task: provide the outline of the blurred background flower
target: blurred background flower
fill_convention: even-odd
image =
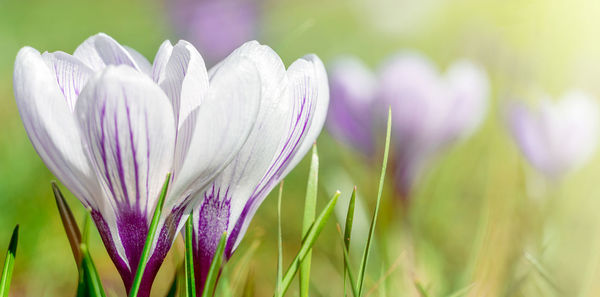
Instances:
[[[508,106],[507,119],[510,130],[519,148],[531,165],[549,178],[555,180],[563,178],[565,174],[582,166],[595,152],[597,146],[599,130],[599,109],[597,99],[583,92],[573,90],[562,95],[559,100],[555,102],[548,96],[544,96],[535,108],[529,107],[519,102],[514,102]]]
[[[245,42],[257,38],[261,0],[173,0],[173,3],[167,3],[176,32],[181,38],[191,42],[199,49],[208,64],[212,66]]]

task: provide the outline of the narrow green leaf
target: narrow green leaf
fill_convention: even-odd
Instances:
[[[306,192],[304,213],[302,229],[302,238],[306,235],[311,225],[314,221],[316,214],[317,195],[318,185],[318,181],[319,161],[316,144],[313,144],[311,164],[309,171],[309,175]],[[309,292],[311,261],[311,253],[310,250],[302,261],[299,274],[299,285],[300,297],[308,297]]]
[[[207,277],[203,292],[202,293],[202,297],[208,297],[212,296],[216,286],[217,280],[222,264],[223,257],[225,248],[227,241],[227,232],[224,232],[220,240],[207,275]]]
[[[176,297],[177,289],[178,278],[178,274],[176,272],[175,275],[169,290],[166,296],[167,297]]]
[[[281,297],[285,294],[300,266],[301,261],[304,259],[313,246],[328,220],[331,215],[341,192],[337,191],[330,200],[323,211],[319,215],[315,221],[311,226],[307,234],[303,240],[300,249],[288,268],[282,280],[282,288],[279,292],[275,292],[275,296]]]
[[[551,275],[544,267],[533,255],[529,253],[525,253],[525,257],[532,265],[537,271],[542,278],[543,278],[545,282],[549,284],[552,288],[553,289],[559,293],[562,293],[562,291],[555,281]]]
[[[387,131],[386,133],[385,148],[382,167],[379,183],[378,191],[375,210],[372,218],[370,228],[367,239],[360,267],[357,281],[359,297],[362,293],[364,282],[365,273],[375,230],[382,195],[385,176],[388,160],[389,151],[391,134],[391,108],[389,108],[388,113]]]
[[[153,242],[156,235],[156,229],[157,229],[168,188],[171,175],[171,173],[168,173],[165,181],[155,209],[148,233],[136,272],[129,295],[129,297],[137,297],[141,282],[146,266],[148,260],[150,256],[150,250]]]
[[[66,201],[57,184],[53,181],[51,185],[54,195],[63,226],[65,230],[74,258],[79,269],[82,257],[79,247],[79,245],[81,242],[81,234],[71,211]]]
[[[353,223],[355,204],[357,187],[354,186],[348,207],[344,230],[343,240],[344,244],[343,249],[345,249],[346,254],[350,255],[349,254],[351,236]],[[344,278],[343,282],[344,286],[344,296],[348,295],[347,294],[346,289],[347,264],[344,260]],[[353,279],[351,276],[351,280],[353,283]]]
[[[80,243],[80,250],[82,254],[81,270],[85,285],[88,294],[83,296],[100,297],[106,297],[100,278],[90,254],[86,243]]]
[[[421,297],[429,297],[429,295],[426,290],[423,286],[419,281],[415,281],[415,283],[414,283]]]
[[[277,212],[278,216],[278,249],[277,270],[276,291],[279,295],[281,288],[283,268],[283,256],[282,235],[281,212],[281,202],[284,182],[283,180],[280,184],[278,196],[278,208]]]
[[[350,259],[348,251],[348,249],[344,248],[342,248],[344,257],[344,275],[348,274],[348,277],[352,291],[354,297],[358,297],[358,290],[356,285],[354,281],[354,276],[352,271]],[[340,236],[343,236],[340,229],[338,224],[338,231]],[[343,245],[345,242],[345,237],[340,238]],[[346,288],[344,288],[344,293],[346,290]],[[345,282],[344,281],[344,286],[346,286]]]
[[[186,297],[196,297],[195,279],[194,274],[193,251],[193,237],[192,233],[193,225],[193,211],[189,217],[186,223],[185,230],[185,263]]]
[[[5,259],[4,266],[0,280],[0,297],[8,297],[9,293],[10,285],[12,277],[18,242],[18,236],[19,224],[14,229],[8,246],[7,255]]]

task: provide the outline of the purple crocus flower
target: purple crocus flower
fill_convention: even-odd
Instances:
[[[176,0],[168,7],[172,9],[171,13],[173,21],[177,31],[200,49],[209,64],[219,61],[245,42],[256,38],[259,8],[259,0]]]
[[[225,260],[231,256],[243,237],[253,216],[262,202],[275,185],[287,175],[309,150],[321,131],[327,112],[329,93],[326,73],[322,62],[314,55],[309,55],[297,60],[286,70],[279,56],[269,47],[253,42],[248,42],[231,54],[223,63],[241,58],[250,59],[258,65],[262,85],[262,99],[256,122],[247,141],[234,159],[199,196],[203,203],[194,210],[194,236],[193,241],[195,270],[197,289],[201,291],[204,286],[208,270],[223,232],[227,231],[228,237],[225,252]],[[210,72],[219,71],[223,65],[219,64]]]
[[[405,52],[394,56],[384,63],[379,75],[379,96],[384,106],[391,106],[393,117],[393,138],[395,145],[396,173],[396,186],[403,197],[408,196],[414,184],[433,157],[454,142],[471,134],[478,126],[486,113],[489,89],[487,76],[484,71],[470,62],[463,60],[453,63],[443,76],[427,58],[415,53]],[[385,112],[385,107],[379,109]]]
[[[375,141],[373,133],[374,119],[374,115],[373,110],[376,102],[377,86],[377,81],[375,76],[359,59],[349,56],[338,58],[333,62],[329,66],[331,94],[331,98],[327,124],[328,131],[338,140],[355,148],[367,156],[371,156],[375,150]]]
[[[514,102],[508,106],[507,117],[509,128],[520,150],[533,167],[550,179],[557,180],[561,178],[567,173],[583,165],[593,154],[596,150],[598,140],[599,124],[599,111],[596,99],[587,94],[580,91],[569,91],[563,95],[559,101],[553,102],[548,97],[544,97],[535,111],[521,103]]]
[[[28,46],[20,50],[16,60],[14,76],[15,97],[27,133],[36,150],[51,171],[89,208],[103,241],[129,292],[147,235],[151,218],[167,173],[172,172],[171,187],[166,199],[163,214],[142,281],[139,296],[148,296],[153,280],[175,237],[195,203],[194,195],[208,184],[236,156],[252,129],[260,106],[261,79],[255,62],[243,56],[231,57],[209,76],[202,58],[192,45],[182,40],[173,47],[167,40],[162,44],[152,65],[140,54],[104,34],[99,34],[89,38],[70,55],[63,52],[41,53]]]

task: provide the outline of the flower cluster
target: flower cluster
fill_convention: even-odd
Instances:
[[[170,186],[138,296],[148,296],[155,276],[178,232],[190,214],[194,211],[194,246],[199,288],[223,230],[228,232],[227,256],[231,255],[242,238],[253,215],[270,190],[301,160],[319,135],[327,113],[329,90],[324,66],[316,56],[309,55],[294,62],[287,70],[278,55],[268,47],[249,41],[208,71],[202,57],[190,43],[180,40],[175,46],[166,40],[160,47],[152,65],[137,51],[120,44],[104,33],[89,38],[70,55],[63,52],[41,53],[30,47],[21,48],[16,60],[14,75],[15,98],[26,130],[37,152],[48,167],[91,212],[102,239],[128,290],[132,284],[164,179],[171,172]]]

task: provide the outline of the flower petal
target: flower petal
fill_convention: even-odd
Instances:
[[[104,185],[107,195],[114,200],[114,205],[130,207],[143,213],[152,213],[166,174],[170,171],[173,157],[175,132],[173,116],[169,111],[170,105],[167,98],[160,88],[148,77],[126,66],[108,67],[101,73],[89,81],[76,107],[76,111],[92,163]]]
[[[329,102],[328,82],[324,66],[316,56],[309,55],[293,63],[287,71],[288,85],[287,104],[283,104],[290,113],[287,124],[277,124],[275,119],[267,125],[257,125],[258,132],[264,139],[271,131],[275,132],[274,136],[281,136],[277,148],[272,155],[265,155],[273,151],[265,149],[264,158],[272,158],[266,171],[262,171],[262,176],[258,183],[248,184],[246,191],[242,192],[237,197],[237,191],[243,191],[244,189],[234,183],[226,185],[230,189],[232,197],[231,223],[229,227],[229,236],[226,252],[229,256],[240,242],[254,214],[262,202],[277,183],[283,179],[300,161],[308,151],[320,133],[324,123]],[[248,161],[243,161],[232,170],[236,174],[243,173]],[[249,155],[245,149],[240,156],[247,158],[260,158],[260,157]],[[260,139],[258,136],[251,145],[261,147]],[[282,136],[276,125],[284,126],[286,130]],[[222,192],[225,185],[219,185]],[[260,149],[256,149],[255,154],[259,154]]]
[[[173,50],[173,46],[169,40],[165,40],[161,45],[158,50],[156,55],[154,61],[152,68],[152,77],[154,81],[160,85],[160,84],[164,78],[164,74],[165,68],[168,62]]]
[[[54,53],[46,53],[42,54],[43,60],[47,63],[50,70],[54,72],[60,90],[64,97],[71,112],[73,112],[78,96],[92,74],[92,70],[82,62],[76,58],[63,52],[56,52]]]
[[[175,118],[176,126],[180,127],[191,112],[197,108],[203,100],[208,90],[208,77],[205,64],[202,58],[195,48],[189,43],[182,40],[173,47],[172,52],[164,69],[164,79],[160,82],[160,86],[171,100],[173,107]]]
[[[150,75],[150,69],[148,61],[140,54],[132,50],[121,45],[111,37],[103,33],[100,33],[90,37],[75,50],[73,56],[81,60],[82,61],[95,71],[99,71],[108,65],[128,65],[138,70],[139,71]]]
[[[97,184],[93,173],[81,144],[81,140],[77,122],[69,108],[69,102],[64,96],[57,82],[56,72],[52,71],[36,49],[25,47],[19,51],[16,60],[14,74],[14,91],[17,104],[24,126],[33,145],[44,162],[60,181],[64,183],[71,192],[87,206],[93,206],[92,196],[97,192]]]
[[[354,57],[339,57],[330,66],[330,74],[331,98],[327,123],[328,130],[339,140],[348,144],[369,156],[373,154],[375,149],[375,139],[373,135],[373,126],[374,116],[373,112],[376,95],[377,83],[374,74],[358,59]]]
[[[175,164],[173,189],[171,193],[177,199],[182,199],[187,202],[222,170],[226,167],[245,142],[254,124],[260,104],[260,77],[256,66],[246,58],[240,57],[233,57],[225,62],[216,72],[210,82],[210,89],[203,103],[197,109],[195,127],[187,146],[178,146],[177,151],[178,158],[185,161],[179,164]]]

